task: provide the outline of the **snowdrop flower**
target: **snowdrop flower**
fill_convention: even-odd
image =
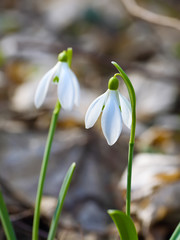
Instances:
[[[57,93],[60,103],[63,109],[70,110],[72,109],[74,105],[78,105],[79,101],[79,84],[77,79],[75,75],[71,70],[68,65],[67,60],[67,55],[66,51],[63,51],[63,52],[59,54],[57,64],[45,74],[39,83],[35,94],[34,103],[37,109],[38,108],[43,104],[43,103],[47,94],[48,89],[50,84],[50,82],[56,84],[57,84]]]
[[[119,83],[118,79],[116,77],[112,77],[109,81],[108,88],[108,90],[93,101],[89,107],[86,113],[85,120],[85,126],[87,129],[93,127],[98,118],[102,111],[101,124],[102,130],[105,137],[109,145],[113,145],[116,142],[120,135],[122,130],[122,120],[128,128],[131,128],[132,116],[131,105],[129,101],[123,96],[119,93],[118,89]]]

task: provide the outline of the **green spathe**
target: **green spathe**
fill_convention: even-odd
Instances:
[[[117,78],[116,77],[112,77],[109,79],[108,88],[111,90],[117,90],[119,86],[119,82]]]
[[[58,57],[58,61],[63,62],[67,62],[68,60],[67,53],[68,52],[64,50],[65,51],[61,51],[63,52],[59,53]]]

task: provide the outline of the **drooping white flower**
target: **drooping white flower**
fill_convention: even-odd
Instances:
[[[85,120],[85,126],[87,129],[93,127],[95,123],[99,117],[102,111],[101,124],[102,130],[105,137],[109,145],[113,145],[116,142],[120,135],[122,130],[122,121],[129,128],[131,128],[132,117],[131,106],[130,102],[123,96],[119,93],[118,88],[119,83],[117,78],[114,77],[110,79],[108,87],[109,88],[105,93],[101,95],[92,102],[88,109],[86,113]]]
[[[72,109],[74,105],[78,105],[79,101],[79,84],[77,79],[75,75],[71,69],[69,67],[67,61],[67,56],[65,52],[62,52],[64,53],[59,55],[57,64],[45,74],[39,83],[36,90],[34,101],[35,106],[38,108],[42,105],[45,99],[50,83],[58,84],[57,85],[57,93],[60,103],[63,109],[70,110]]]

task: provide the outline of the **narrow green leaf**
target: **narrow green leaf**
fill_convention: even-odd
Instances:
[[[58,224],[59,219],[62,209],[65,198],[71,182],[74,171],[76,165],[74,162],[70,167],[65,177],[62,185],[60,191],[59,195],[56,209],[52,220],[48,236],[48,240],[53,240],[55,236],[56,231]]]
[[[121,240],[138,240],[138,238],[134,224],[131,218],[124,213],[120,211],[116,210],[108,210],[108,214],[110,215],[116,226],[118,230]]]
[[[6,236],[7,240],[16,240],[16,238],[14,230],[9,217],[6,205],[3,198],[2,192],[0,190],[0,219],[2,223],[3,228]]]
[[[176,228],[171,237],[170,240],[180,240],[180,221]]]

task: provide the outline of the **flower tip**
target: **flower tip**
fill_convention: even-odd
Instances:
[[[36,98],[34,100],[34,104],[37,109],[39,109],[40,108],[42,104],[39,103]]]
[[[108,141],[110,140],[106,139],[109,146],[110,146],[114,145],[117,140],[113,141]]]
[[[37,88],[37,90],[34,97],[34,104],[37,109],[39,109],[42,105],[44,101],[44,98],[41,97],[43,96],[39,94],[41,93]]]
[[[35,102],[34,104],[36,109],[39,109],[40,107],[40,105],[37,105]]]
[[[87,129],[91,128],[90,124],[88,123],[86,119],[85,120],[85,128]]]

